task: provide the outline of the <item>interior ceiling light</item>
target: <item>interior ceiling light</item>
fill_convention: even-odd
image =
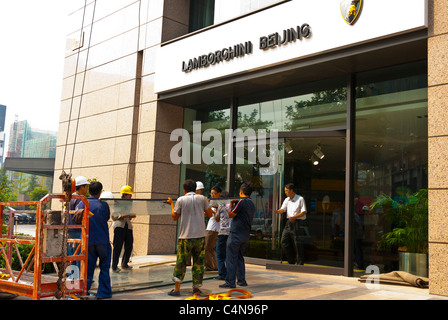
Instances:
[[[314,166],[317,166],[319,164],[319,160],[315,154],[314,153],[311,157],[311,161]]]
[[[318,145],[314,151],[314,154],[318,157],[316,158],[323,159],[325,155],[323,153],[321,150],[321,147]]]
[[[286,142],[285,145],[285,151],[289,154],[290,154],[294,151],[293,150],[289,142]]]

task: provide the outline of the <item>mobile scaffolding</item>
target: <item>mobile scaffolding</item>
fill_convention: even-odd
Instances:
[[[14,211],[9,211],[9,224],[6,235],[2,233],[0,240],[0,255],[4,260],[6,268],[0,268],[0,291],[31,297],[34,301],[47,297],[55,297],[59,299],[69,297],[85,296],[87,288],[87,259],[88,247],[89,203],[84,196],[66,193],[62,194],[48,194],[39,201],[11,202],[0,202],[0,226],[3,226],[3,215],[5,206],[30,205],[36,205],[36,236],[15,235],[13,229]],[[68,226],[68,203],[70,199],[80,199],[85,205],[81,224]],[[59,199],[62,204],[62,211],[44,210],[45,205],[49,204],[51,200]],[[24,263],[19,250],[18,244],[33,246]],[[57,270],[58,276],[42,274],[46,263],[52,263]],[[81,229],[81,238],[70,238],[68,229]],[[21,266],[20,270],[13,270],[13,252],[14,250]],[[74,254],[67,256],[67,247],[69,243],[77,244]],[[73,261],[79,261],[80,268],[70,268]],[[59,215],[59,219],[50,218]]]

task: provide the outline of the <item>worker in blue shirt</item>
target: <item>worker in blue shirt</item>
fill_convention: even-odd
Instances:
[[[244,256],[246,248],[249,242],[252,222],[256,212],[255,206],[250,198],[252,191],[252,185],[245,183],[243,183],[240,189],[239,195],[241,199],[235,199],[230,201],[229,210],[229,218],[232,218],[229,235],[227,240],[226,259],[227,274],[226,275],[225,283],[218,286],[222,288],[235,288],[237,283],[240,286],[246,286],[248,285],[245,278],[245,265]]]
[[[110,243],[109,234],[108,221],[110,217],[110,209],[107,203],[104,201],[99,200],[103,187],[100,182],[95,181],[90,183],[89,192],[91,195],[88,199],[90,208],[90,212],[94,214],[89,220],[88,262],[87,267],[87,293],[90,290],[97,261],[99,258],[99,266],[100,270],[98,282],[98,289],[96,295],[96,299],[112,298],[111,282],[110,278],[111,254],[112,251]],[[84,203],[80,207],[84,208]]]

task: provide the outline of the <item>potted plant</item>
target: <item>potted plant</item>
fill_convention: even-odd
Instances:
[[[428,239],[428,189],[420,189],[417,193],[411,194],[407,191],[396,192],[399,194],[400,201],[386,195],[381,195],[372,203],[371,208],[373,211],[382,208],[385,215],[392,225],[392,231],[383,235],[378,247],[398,247],[399,255],[399,269],[417,275],[427,277],[428,275],[427,267]]]

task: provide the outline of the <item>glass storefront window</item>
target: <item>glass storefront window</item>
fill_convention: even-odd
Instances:
[[[341,126],[345,126],[346,116],[346,84],[345,79],[334,79],[334,80],[316,83],[313,83],[252,96],[240,99],[240,106],[238,109],[238,128],[243,130],[251,128],[255,130],[262,129],[275,129],[279,131],[296,131],[321,128]]]
[[[356,159],[355,168],[356,212],[362,223],[355,240],[363,247],[359,252],[360,258],[356,267],[361,270],[369,265],[377,265],[382,273],[398,269],[398,251],[402,249],[396,246],[383,246],[383,237],[398,226],[384,216],[386,208],[378,207],[371,211],[370,205],[383,195],[402,202],[408,201],[402,194],[411,194],[428,187],[427,165],[428,161],[427,80],[426,61],[418,63],[362,73],[357,76],[356,119]]]
[[[184,109],[184,128],[189,134],[189,141],[183,141],[183,148],[188,148],[189,152],[189,157],[182,163],[181,180],[190,179],[203,182],[205,187],[204,194],[209,197],[211,188],[216,185],[220,186],[224,191],[227,186],[227,161],[226,157],[228,156],[225,136],[226,130],[230,128],[230,108],[228,102],[216,102]],[[183,190],[180,190],[180,194],[183,195]],[[208,162],[206,157],[211,157]],[[180,186],[182,189],[182,182]]]
[[[241,141],[237,135],[231,140],[236,159],[229,164],[225,131],[231,128],[230,99],[184,109],[184,128],[193,138],[187,142],[191,162],[183,163],[181,181],[190,178],[204,182],[208,194],[212,186],[218,185],[224,190],[228,188],[231,196],[237,196],[240,185],[244,182],[251,182],[254,190],[252,197],[257,209],[252,228],[251,239],[246,253],[248,257],[285,261],[281,240],[285,218],[275,213],[285,198],[284,185],[294,183],[296,193],[304,197],[307,208],[307,221],[300,226],[300,241],[305,258],[305,265],[324,267],[340,272],[345,268],[352,268],[356,272],[364,273],[367,266],[376,265],[381,273],[398,269],[398,251],[403,248],[381,246],[382,237],[397,226],[386,218],[383,208],[377,207],[373,210],[371,206],[380,196],[385,195],[397,201],[406,202],[403,192],[411,194],[428,187],[427,166],[428,162],[427,79],[426,61],[402,65],[356,74],[356,94],[354,186],[354,229],[352,235],[354,243],[354,266],[344,266],[344,244],[346,240],[345,224],[346,142],[345,130],[347,118],[347,78],[337,78],[236,98],[238,104],[235,108],[236,126],[245,137]],[[274,129],[279,131],[277,163],[275,172],[262,171],[268,167],[250,159],[249,154],[264,145],[258,138],[262,129],[268,136]],[[210,145],[212,139],[203,139],[210,128],[218,132],[222,138],[218,163],[207,164],[203,161],[194,162],[194,151],[204,152]],[[326,156],[315,163],[316,148]],[[238,147],[245,151],[241,156],[237,154]],[[269,139],[264,146],[269,148]]]
[[[254,188],[252,198],[258,210],[252,227],[252,235],[247,251],[247,256],[266,259],[285,261],[286,257],[282,247],[282,237],[286,220],[285,214],[280,215],[276,213],[285,198],[284,186],[289,183],[294,183],[296,193],[304,197],[309,212],[306,220],[297,227],[298,236],[295,246],[302,253],[304,263],[334,268],[343,268],[344,242],[343,232],[338,228],[344,220],[345,148],[345,137],[331,138],[319,137],[279,139],[278,169],[271,175],[260,174],[261,166],[257,163],[252,165],[246,158],[244,163],[235,165],[235,193],[242,182],[251,182]],[[294,134],[304,130],[325,128],[331,130],[338,128],[345,128],[347,116],[346,95],[346,79],[341,78],[317,82],[240,98],[237,117],[238,128],[244,132],[248,130],[260,130],[286,132]],[[325,158],[315,164],[314,153],[319,146],[325,153]],[[251,149],[247,143],[247,152]]]

